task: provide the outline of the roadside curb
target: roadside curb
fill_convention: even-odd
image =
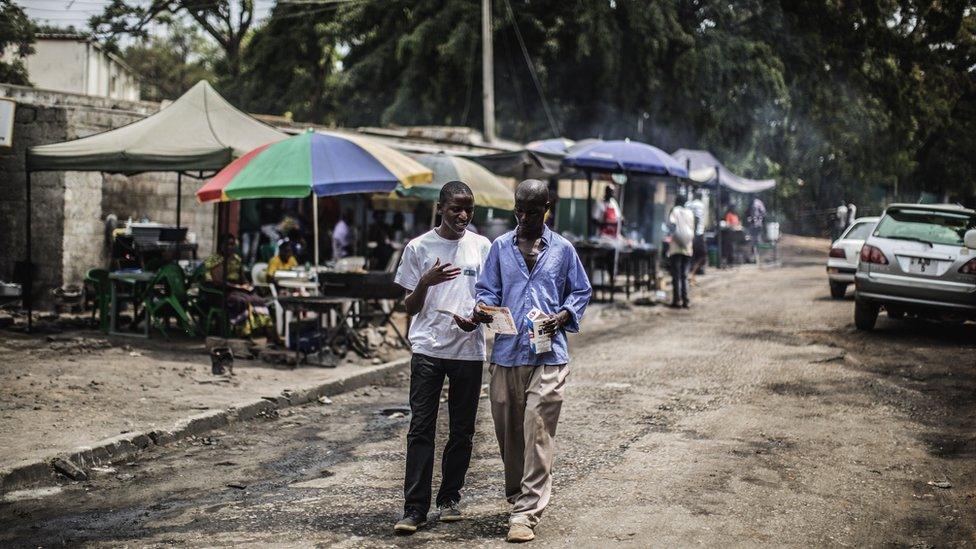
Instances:
[[[409,365],[409,356],[366,369],[340,379],[292,390],[287,388],[281,395],[262,397],[241,403],[226,409],[209,411],[180,420],[170,429],[161,429],[121,434],[101,441],[90,447],[81,447],[72,452],[34,461],[25,461],[0,470],[0,494],[31,487],[43,483],[57,483],[64,476],[76,480],[85,480],[91,467],[115,462],[133,455],[153,446],[162,446],[235,423],[252,419],[272,411],[305,404],[324,396],[333,396],[369,385],[376,384],[395,374]]]

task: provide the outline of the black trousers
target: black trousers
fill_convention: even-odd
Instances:
[[[436,502],[440,506],[458,502],[470,460],[482,379],[483,362],[441,359],[414,353],[411,363],[410,396],[411,419],[407,439],[406,471],[404,485],[405,513],[416,513],[426,516],[431,504],[435,432],[440,397],[445,376],[450,380],[448,400],[449,422],[449,435],[442,459],[442,479]]]
[[[691,257],[684,255],[676,254],[669,257],[673,282],[673,287],[672,304],[679,304],[679,299],[681,304],[689,304],[688,291],[688,276],[691,263]]]
[[[707,263],[707,245],[704,235],[696,235],[693,242],[693,248],[692,265],[698,265],[698,267],[695,274],[703,275],[705,272],[705,266]]]

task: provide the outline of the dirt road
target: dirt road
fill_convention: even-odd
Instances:
[[[559,429],[554,497],[532,545],[549,547],[787,545],[857,545],[970,546],[976,543],[976,358],[976,326],[950,328],[921,322],[880,320],[878,331],[863,335],[852,328],[852,302],[830,300],[820,256],[794,256],[781,268],[722,273],[706,292],[694,293],[692,310],[614,307],[586,319],[585,333],[571,341],[574,363]],[[0,507],[0,543],[6,546],[186,544],[191,545],[480,546],[502,546],[507,508],[501,493],[502,472],[485,399],[481,406],[475,450],[463,501],[470,521],[434,525],[408,538],[393,536],[392,525],[400,512],[403,456],[408,418],[397,413],[406,403],[406,383],[339,396],[333,404],[301,407],[175,446],[155,448],[137,460],[97,474],[93,480],[29,494],[8,494]]]

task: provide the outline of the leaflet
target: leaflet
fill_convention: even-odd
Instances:
[[[517,328],[510,310],[508,307],[501,307],[482,305],[481,308],[485,313],[492,315],[493,319],[491,323],[487,325],[488,330],[496,334],[509,335],[517,335]]]

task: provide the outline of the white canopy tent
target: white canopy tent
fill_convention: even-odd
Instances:
[[[679,149],[671,155],[689,168],[689,178],[696,182],[706,184],[715,185],[716,176],[720,185],[732,191],[749,194],[753,194],[771,189],[776,186],[776,181],[772,179],[758,180],[745,178],[732,173],[708,151],[701,150]]]

